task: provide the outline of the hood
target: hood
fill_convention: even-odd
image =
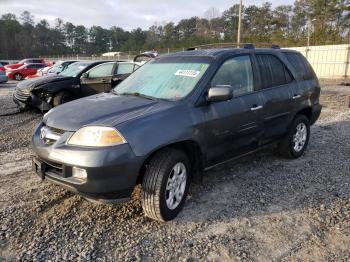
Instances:
[[[63,81],[74,78],[72,77],[66,77],[58,75],[50,75],[48,76],[40,77],[36,78],[32,78],[18,83],[17,88],[20,89],[27,89],[31,90],[34,89],[39,86],[46,84],[61,81]]]
[[[75,131],[86,125],[95,125],[112,126],[116,127],[117,125],[130,120],[170,107],[173,103],[145,99],[141,97],[127,96],[120,96],[110,93],[104,93],[73,101],[50,110],[44,117],[43,122],[47,125],[54,128],[71,131]]]

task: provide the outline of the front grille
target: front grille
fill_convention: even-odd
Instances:
[[[60,129],[48,126],[47,126],[51,131],[57,134],[62,135],[67,131]]]
[[[46,143],[44,144],[50,145],[56,142],[65,132],[64,130],[59,129],[47,126],[44,125],[41,129],[40,131],[40,135],[41,139]]]
[[[14,95],[17,100],[24,102],[28,101],[31,95],[30,96],[30,91],[29,91],[25,89],[19,89],[17,88]]]

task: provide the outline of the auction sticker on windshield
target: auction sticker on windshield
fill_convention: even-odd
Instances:
[[[180,69],[176,71],[175,75],[178,76],[192,77],[193,78],[197,77],[200,73],[200,71],[190,70],[182,70]]]

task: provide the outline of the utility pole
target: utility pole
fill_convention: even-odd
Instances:
[[[311,29],[311,20],[312,19],[308,18],[307,23],[307,47],[309,50],[310,45]]]
[[[237,40],[237,48],[241,47],[240,46],[241,36],[241,27],[242,11],[242,0],[240,0],[239,11],[239,18],[238,25]]]

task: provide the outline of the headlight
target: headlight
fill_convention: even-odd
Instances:
[[[75,132],[71,138],[69,139],[68,144],[73,145],[85,146],[96,147],[102,147],[113,146],[123,144],[127,142],[122,135],[114,128],[110,127],[90,126],[88,127],[84,127]]]

